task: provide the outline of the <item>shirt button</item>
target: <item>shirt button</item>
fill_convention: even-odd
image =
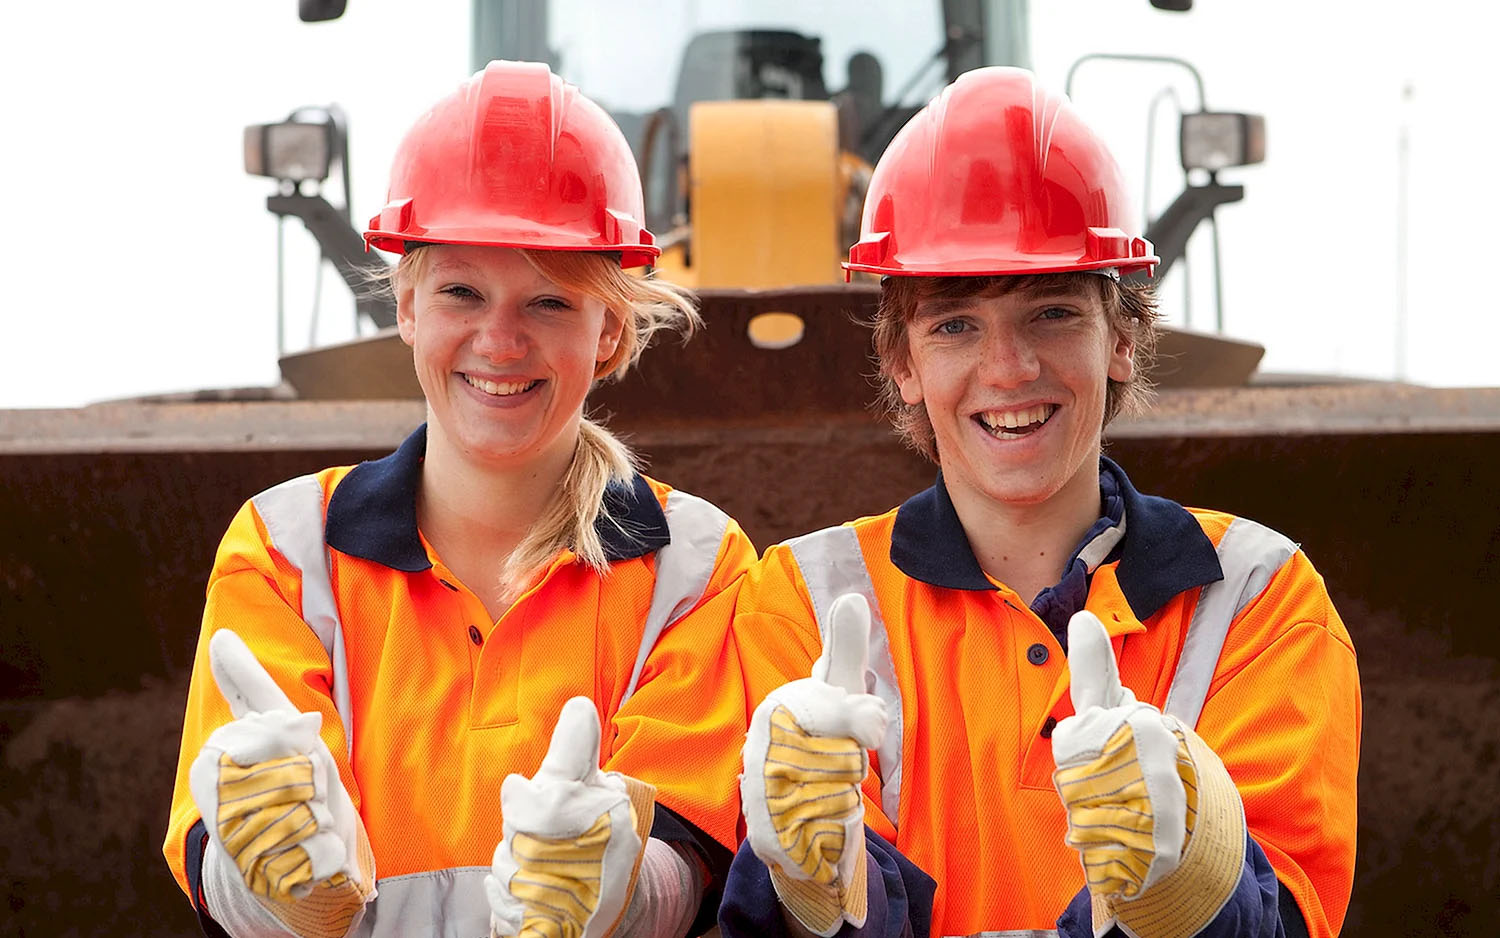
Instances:
[[[469,636],[473,644],[477,646],[482,645],[483,641],[483,637],[477,626],[470,625],[468,629]]]
[[[1049,652],[1045,645],[1037,643],[1030,646],[1027,650],[1027,658],[1030,663],[1039,666],[1045,663],[1049,657]]]
[[[1047,717],[1042,726],[1039,735],[1043,738],[1050,739],[1058,722],[1054,716]]]

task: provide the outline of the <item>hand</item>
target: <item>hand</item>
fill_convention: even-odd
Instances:
[[[1212,919],[1237,883],[1244,850],[1244,821],[1239,796],[1221,762],[1190,727],[1133,696],[1120,682],[1116,660],[1105,627],[1093,614],[1083,610],[1069,620],[1068,654],[1074,715],[1058,723],[1052,737],[1055,784],[1068,813],[1067,843],[1079,851],[1090,891],[1094,894],[1096,932],[1117,921],[1128,934],[1137,935],[1136,924],[1149,921],[1154,933],[1173,938],[1195,934]]]
[[[190,788],[212,841],[232,859],[250,891],[260,898],[284,904],[308,896],[316,885],[355,887],[361,903],[371,890],[373,877],[369,862],[361,867],[362,828],[328,750],[319,735],[321,714],[299,713],[235,632],[221,629],[210,638],[209,659],[213,676],[235,719],[212,732],[190,770]]]
[[[1178,771],[1178,723],[1150,705],[1138,702],[1121,684],[1113,651],[1103,625],[1092,613],[1080,612],[1069,623],[1068,662],[1075,715],[1058,723],[1051,741],[1057,770],[1053,777],[1070,816],[1067,842],[1081,852],[1090,889],[1100,895],[1133,897],[1177,867],[1188,829],[1186,788]]]
[[[651,821],[655,789],[623,775],[599,771],[601,726],[593,703],[586,697],[573,697],[562,707],[544,762],[532,778],[511,773],[502,784],[503,837],[494,854],[491,874],[485,880],[493,935],[520,935],[538,938],[598,938],[610,934],[627,907]]]
[[[788,683],[770,693],[754,712],[745,747],[741,794],[751,848],[767,866],[782,903],[810,932],[830,936],[846,921],[862,927],[866,915],[864,827],[860,787],[868,770],[867,750],[876,747],[885,733],[888,717],[883,700],[864,692],[870,619],[867,601],[855,593],[838,598],[831,608],[827,642],[809,677]]]

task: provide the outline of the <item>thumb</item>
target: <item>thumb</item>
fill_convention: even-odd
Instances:
[[[232,630],[222,629],[213,634],[209,643],[209,663],[217,687],[229,705],[232,715],[237,719],[249,712],[288,711],[296,714],[297,709],[264,668],[241,638]]]
[[[1120,682],[1116,659],[1107,633],[1102,623],[1092,612],[1080,611],[1072,616],[1069,622],[1067,659],[1071,678],[1071,696],[1075,713],[1081,715],[1090,707],[1110,708],[1124,704],[1131,698]]]
[[[837,598],[831,607],[828,637],[821,654],[812,667],[812,677],[853,694],[866,694],[865,674],[867,669],[870,614],[867,600],[861,594],[849,593]]]
[[[537,773],[536,778],[564,779],[585,782],[598,773],[601,731],[598,714],[591,699],[583,696],[577,696],[568,700],[562,707],[552,735],[548,751]]]

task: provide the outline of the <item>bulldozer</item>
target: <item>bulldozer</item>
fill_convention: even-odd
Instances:
[[[934,467],[901,444],[872,409],[869,319],[879,285],[844,281],[839,267],[871,163],[920,103],[914,96],[982,64],[1027,64],[1026,0],[958,0],[861,8],[871,27],[835,51],[839,16],[823,31],[792,15],[701,18],[683,25],[676,72],[661,64],[656,97],[611,98],[613,72],[590,78],[588,43],[569,31],[579,11],[561,0],[474,0],[474,59],[541,59],[606,105],[636,147],[648,192],[649,226],[664,237],[663,275],[698,289],[707,327],[690,345],[656,347],[624,382],[598,388],[590,401],[648,459],[652,473],[722,505],[761,546],[890,506],[931,483]],[[214,546],[239,504],[259,490],[303,472],[387,454],[425,416],[407,350],[386,331],[369,338],[284,356],[282,387],[198,392],[64,410],[0,412],[0,774],[0,878],[7,894],[7,935],[195,935],[200,929],[160,858],[186,688]],[[1164,338],[1155,406],[1111,425],[1105,445],[1143,490],[1252,517],[1297,539],[1322,571],[1359,652],[1364,698],[1364,745],[1359,792],[1360,842],[1347,933],[1488,935],[1500,911],[1500,736],[1500,634],[1488,626],[1488,598],[1500,578],[1500,501],[1490,492],[1500,453],[1500,389],[1442,390],[1387,383],[1272,379],[1256,371],[1263,350],[1256,344],[1176,329]],[[1244,191],[1217,179],[1217,170],[1255,156],[1254,115],[1209,116],[1239,128],[1236,147],[1147,230],[1170,267],[1196,226]],[[303,219],[344,279],[359,288],[387,262],[365,252],[342,210],[294,179],[267,202],[274,213]],[[375,327],[390,326],[388,305],[361,291],[356,309]],[[265,126],[246,138],[266,171],[278,131]],[[848,65],[845,87],[829,87],[827,63],[837,50]],[[344,4],[302,1],[304,18],[335,16]],[[336,126],[306,134],[337,153]],[[930,42],[903,24],[924,9]],[[885,70],[904,79],[894,93],[882,89]],[[884,29],[888,45],[858,45]]]

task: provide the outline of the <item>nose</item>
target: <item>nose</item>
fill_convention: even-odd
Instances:
[[[990,329],[983,350],[982,374],[985,381],[998,387],[1010,389],[1020,387],[1037,379],[1040,374],[1040,366],[1036,348],[1024,329],[1003,327]]]
[[[474,353],[492,362],[501,363],[519,359],[525,356],[528,342],[524,327],[524,320],[520,312],[506,305],[499,305],[486,310],[476,326],[472,346]]]

